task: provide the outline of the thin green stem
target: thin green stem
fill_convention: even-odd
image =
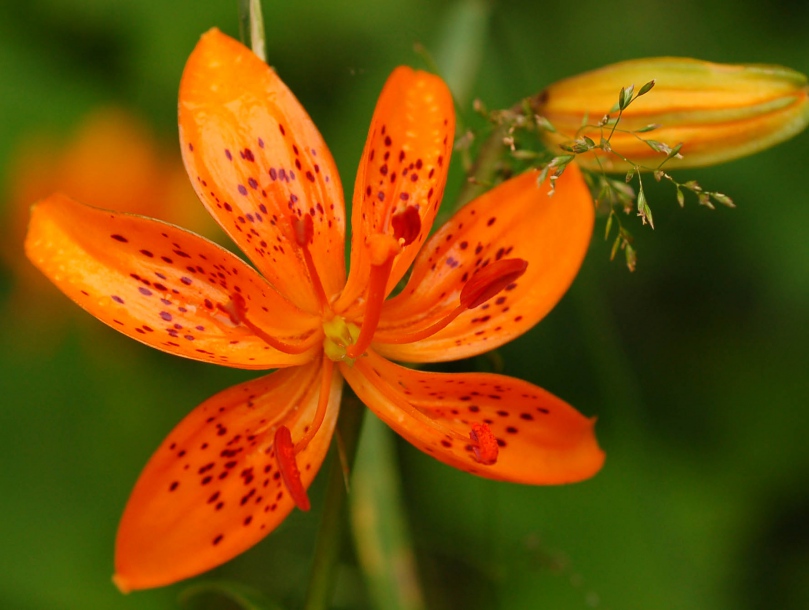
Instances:
[[[338,456],[334,456],[331,462],[322,517],[317,539],[304,610],[326,610],[330,605],[338,562],[347,525],[346,502],[347,471],[353,466],[365,409],[354,397],[344,398],[338,422]]]
[[[251,48],[255,55],[259,57],[262,61],[266,61],[265,37],[263,17],[260,0],[239,0],[238,8],[239,12],[240,36],[243,43]]]
[[[478,74],[489,29],[489,19],[492,7],[488,0],[462,0],[448,8],[435,54],[435,60],[438,70],[451,90],[457,107],[466,108]]]

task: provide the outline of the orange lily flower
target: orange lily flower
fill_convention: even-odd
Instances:
[[[232,367],[281,370],[223,391],[200,405],[169,434],[142,472],[123,515],[117,539],[115,581],[122,590],[161,586],[205,571],[248,549],[276,527],[295,506],[308,510],[307,489],[325,457],[335,425],[344,380],[377,415],[418,448],[448,464],[483,477],[530,484],[557,484],[583,480],[598,471],[605,459],[593,435],[593,422],[550,393],[524,381],[492,373],[444,374],[412,370],[389,361],[434,362],[467,357],[493,349],[530,329],[552,308],[574,278],[588,246],[594,219],[593,202],[575,166],[559,179],[552,199],[533,171],[511,179],[470,203],[428,239],[444,188],[454,133],[453,103],[447,86],[436,76],[402,67],[392,73],[378,100],[356,181],[353,203],[350,274],[346,277],[344,257],[345,210],[340,180],[328,148],[309,117],[275,72],[239,43],[213,29],[203,36],[187,63],[180,87],[179,116],[181,145],[187,170],[203,203],[259,270],[201,237],[160,221],[87,207],[56,194],[34,207],[26,248],[30,259],[73,300],[104,322],[143,343],[180,356]],[[409,281],[395,297],[387,298],[412,264]]]

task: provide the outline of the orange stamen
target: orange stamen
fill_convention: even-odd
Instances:
[[[306,214],[301,218],[293,217],[291,220],[295,235],[295,240],[302,252],[307,269],[314,289],[322,309],[328,305],[328,301],[316,268],[308,245],[312,243],[314,232],[313,222],[310,214]]]
[[[304,342],[299,345],[292,345],[283,342],[273,337],[249,320],[247,316],[247,309],[244,297],[238,293],[232,293],[230,302],[224,306],[218,303],[217,307],[229,316],[231,321],[237,325],[243,325],[249,329],[264,342],[271,347],[287,354],[301,354],[312,348],[313,341]]]
[[[465,283],[460,296],[461,304],[469,309],[473,309],[481,305],[518,279],[526,271],[528,262],[522,259],[502,259],[482,268]]]
[[[302,452],[313,438],[319,429],[325,417],[331,393],[332,374],[333,370],[334,362],[328,358],[323,358],[323,364],[320,389],[319,398],[315,416],[304,437],[297,442],[294,447],[295,454]]]
[[[439,321],[424,329],[405,334],[399,333],[391,333],[389,336],[385,335],[378,336],[378,340],[383,343],[394,344],[405,344],[421,340],[431,336],[444,328],[462,313],[466,311],[467,307],[461,304]]]
[[[290,430],[285,426],[280,426],[276,431],[274,441],[276,456],[283,481],[295,505],[302,511],[308,511],[311,506],[306,490],[301,480],[300,473],[295,457],[295,448],[292,443]]]
[[[365,368],[364,372],[366,378],[382,395],[399,409],[421,423],[427,428],[443,434],[447,437],[464,443],[468,443],[469,439],[454,429],[446,426],[434,417],[423,411],[403,397],[397,390],[393,388],[381,377],[373,372],[372,366],[363,361],[359,361],[357,365],[361,368]]]
[[[380,319],[382,307],[386,294],[387,284],[395,257],[401,250],[396,238],[386,235],[378,234],[372,236],[369,240],[371,267],[367,294],[365,311],[359,337],[355,343],[347,348],[346,353],[349,358],[356,359],[366,351],[371,343]]]
[[[527,268],[528,262],[522,259],[503,259],[487,266],[480,270],[467,281],[461,291],[460,298],[460,304],[448,314],[427,328],[404,334],[389,332],[376,338],[381,342],[391,344],[405,344],[421,340],[431,336],[447,326],[462,313],[469,309],[474,309],[495,296],[521,276]]]
[[[495,437],[487,424],[483,424],[473,423],[472,430],[468,436],[471,440],[476,460],[483,465],[492,465],[496,463],[499,452],[499,447]]]

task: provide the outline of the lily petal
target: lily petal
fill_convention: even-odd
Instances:
[[[283,424],[300,437],[312,420],[317,406],[321,360],[300,367],[283,370],[230,388],[202,403],[175,428],[147,464],[132,493],[121,521],[116,544],[116,584],[124,591],[165,585],[215,567],[251,547],[275,528],[295,506],[281,479],[273,446],[275,430]],[[309,487],[327,452],[338,413],[342,384],[341,376],[335,372],[332,377],[330,401],[324,422],[308,446],[297,456],[303,485]]]
[[[588,189],[577,167],[571,164],[557,181],[555,193],[550,197],[548,184],[537,185],[538,172],[530,171],[507,181],[466,205],[432,236],[419,255],[408,283],[401,293],[385,303],[374,341],[377,352],[393,359],[414,362],[444,361],[473,356],[500,346],[527,331],[551,310],[572,283],[588,248],[594,223],[594,206]],[[462,313],[444,329],[427,338],[412,343],[396,344],[397,338],[427,328],[448,315],[458,306],[461,289],[477,270],[504,258],[524,259],[528,264],[525,274],[488,302]]]
[[[355,183],[352,214],[352,241],[349,281],[337,305],[338,310],[348,307],[363,294],[368,281],[370,264],[368,245],[369,236],[379,233],[393,234],[392,217],[410,207],[417,209],[420,222],[415,234],[395,260],[387,285],[387,293],[391,291],[408,269],[430,231],[443,195],[454,137],[455,117],[451,92],[438,76],[400,66],[389,77],[377,103]]]
[[[307,311],[320,311],[320,305],[295,237],[293,220],[308,214],[313,220],[312,257],[327,297],[331,297],[341,289],[345,280],[344,249],[345,215],[342,188],[334,161],[319,132],[301,105],[273,70],[240,43],[213,29],[203,36],[187,62],[180,86],[179,103],[180,138],[184,162],[199,197],[224,229],[279,292]]]
[[[169,224],[137,216],[103,210],[80,204],[63,195],[55,194],[34,206],[25,245],[27,256],[65,294],[90,313],[113,328],[141,342],[166,352],[201,361],[248,369],[266,369],[300,364],[312,360],[320,349],[320,324],[318,318],[302,311],[283,298],[242,260],[208,240]],[[239,315],[269,336],[263,339],[238,319]],[[240,302],[242,311],[234,311],[234,299]],[[266,342],[274,338],[282,345],[274,347]]]
[[[594,475],[603,465],[604,453],[598,446],[593,432],[594,420],[585,417],[559,398],[536,386],[515,378],[485,373],[447,374],[418,371],[398,366],[370,350],[365,357],[357,360],[352,368],[344,364],[340,365],[343,376],[361,400],[398,433],[418,448],[446,464],[483,477],[527,484],[558,484],[579,481]],[[487,424],[497,441],[499,452],[495,464],[485,465],[476,460],[473,444],[469,436],[476,424]]]

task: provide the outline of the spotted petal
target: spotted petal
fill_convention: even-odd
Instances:
[[[340,366],[344,377],[361,400],[398,433],[418,448],[447,464],[483,477],[527,484],[558,484],[578,481],[594,475],[603,464],[604,454],[598,446],[593,431],[594,420],[586,418],[565,402],[537,386],[515,378],[485,373],[446,374],[417,371],[399,366],[370,351],[366,357],[357,360],[353,367]],[[485,465],[477,461],[470,433],[476,424],[487,424],[499,444],[499,454],[494,465]]]
[[[83,205],[57,193],[33,207],[25,248],[29,259],[70,298],[109,326],[143,343],[164,351],[197,360],[242,368],[265,369],[299,364],[313,359],[319,350],[319,319],[302,311],[283,298],[252,269],[237,257],[211,242],[167,223],[132,215],[112,212]],[[269,345],[245,325],[234,322],[234,300],[240,300],[243,318],[289,348],[283,351]]]
[[[320,134],[303,108],[274,71],[240,43],[213,29],[204,35],[188,60],[181,82],[179,101],[180,136],[184,161],[193,185],[202,201],[224,229],[244,251],[262,273],[281,293],[307,311],[319,311],[319,303],[308,274],[306,265],[296,241],[292,219],[310,215],[313,221],[312,257],[327,296],[332,297],[345,282],[344,251],[345,215],[342,188],[333,159]]]
[[[291,429],[294,438],[300,438],[314,417],[317,404],[321,364],[319,360],[300,367],[286,369],[223,391],[200,405],[177,426],[154,454],[141,475],[130,497],[119,528],[116,547],[116,583],[124,590],[147,588],[171,583],[215,567],[251,547],[275,528],[295,506],[278,470],[273,444],[274,432],[282,424]],[[335,372],[332,377],[329,405],[324,422],[310,443],[297,457],[303,485],[308,488],[320,466],[328,448],[337,417],[342,385],[341,376]]]
[[[557,182],[555,195],[548,196],[548,184],[537,185],[538,172],[530,171],[500,185],[465,206],[431,237],[419,255],[408,283],[401,293],[385,303],[374,345],[378,352],[396,360],[415,362],[452,360],[472,356],[495,348],[526,332],[551,310],[570,285],[582,262],[590,240],[594,219],[592,199],[577,167],[571,164]],[[465,283],[480,269],[503,258],[519,258],[528,262],[526,273],[498,295],[476,308],[465,311],[444,329],[427,338],[412,343],[396,344],[402,337],[426,328],[445,317],[458,306],[460,293]]]
[[[445,83],[437,76],[400,66],[389,77],[377,103],[355,183],[353,200],[351,260],[349,282],[338,304],[338,309],[348,307],[364,292],[369,275],[368,237],[376,233],[393,234],[392,217],[410,205],[416,208],[420,221],[417,235],[396,259],[388,282],[388,293],[395,286],[408,269],[430,230],[443,195],[454,135],[455,119],[452,97]]]

